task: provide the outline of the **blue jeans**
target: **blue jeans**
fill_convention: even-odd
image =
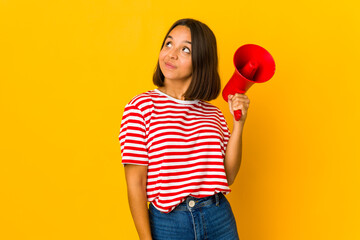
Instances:
[[[169,213],[163,213],[157,210],[151,203],[149,207],[149,214],[151,230],[153,240],[206,240],[235,240],[239,239],[235,220],[232,210],[228,201],[222,193],[219,193],[212,196],[203,198],[188,197],[184,202],[177,206],[174,210]]]

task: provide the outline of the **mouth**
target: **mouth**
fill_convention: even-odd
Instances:
[[[171,69],[175,69],[177,67],[173,65],[172,64],[168,63],[165,62],[166,67],[167,67]]]

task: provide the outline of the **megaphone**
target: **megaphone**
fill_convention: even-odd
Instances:
[[[233,62],[235,66],[235,71],[233,75],[223,90],[222,95],[225,101],[228,102],[228,94],[234,95],[236,93],[244,93],[255,83],[262,83],[267,81],[274,75],[275,71],[275,63],[273,58],[268,51],[261,47],[257,45],[253,44],[247,44],[242,46],[237,49],[234,55]],[[242,115],[240,110],[236,110],[234,113],[236,121],[239,121]]]

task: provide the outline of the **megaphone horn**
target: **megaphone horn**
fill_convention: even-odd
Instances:
[[[222,95],[225,101],[228,102],[228,94],[234,95],[236,93],[244,93],[255,83],[260,83],[268,81],[274,75],[275,71],[275,63],[273,58],[268,51],[261,47],[257,45],[253,44],[247,44],[242,46],[237,49],[234,55],[233,61],[235,66],[235,71],[233,75],[223,90]],[[241,116],[241,110],[236,110],[234,113],[236,121],[240,120]]]

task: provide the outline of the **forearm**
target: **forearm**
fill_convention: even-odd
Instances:
[[[152,239],[151,236],[151,232],[150,227],[148,210],[147,203],[146,188],[143,186],[130,186],[132,187],[128,187],[128,196],[129,204],[131,212],[140,240],[145,240]]]
[[[235,179],[240,168],[242,156],[242,139],[243,127],[243,123],[235,122],[234,123],[234,127],[227,145],[224,164],[226,175],[229,186],[232,185]]]

